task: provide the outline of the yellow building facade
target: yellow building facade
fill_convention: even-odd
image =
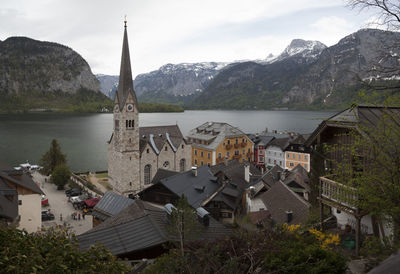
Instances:
[[[291,151],[285,151],[285,167],[289,170],[293,169],[295,167],[299,164],[308,172],[310,172],[310,154],[308,153],[297,152]]]
[[[199,166],[206,165],[210,166],[215,165],[225,160],[225,158],[229,160],[236,159],[240,162],[246,161],[250,161],[253,154],[253,142],[248,138],[244,132],[226,123],[208,122],[190,131],[187,137],[192,146],[192,166]]]

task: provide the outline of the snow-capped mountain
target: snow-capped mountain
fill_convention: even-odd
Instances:
[[[291,41],[290,45],[286,47],[284,51],[275,59],[271,60],[270,62],[280,61],[287,58],[292,57],[297,57],[306,58],[308,61],[315,60],[327,46],[322,43],[318,41],[314,41],[298,39],[295,39]]]
[[[307,41],[299,39],[294,39],[290,44],[280,55],[276,56],[269,54],[266,59],[252,60],[244,60],[234,61],[230,63],[226,62],[209,62],[191,63],[169,64],[163,65],[157,70],[138,75],[134,80],[134,88],[138,96],[147,96],[146,100],[152,97],[159,97],[160,93],[170,96],[184,96],[198,94],[204,90],[219,72],[232,66],[239,63],[254,62],[261,64],[269,64],[289,58],[294,58],[296,62],[307,63],[316,58],[326,46],[320,42],[316,41]],[[112,99],[118,86],[118,76],[97,75],[102,87],[102,92]]]
[[[206,62],[200,63],[191,63],[169,64],[164,65],[157,70],[147,73],[138,75],[134,81],[134,87],[137,94],[139,96],[145,93],[162,91],[165,93],[176,96],[184,96],[194,94],[202,91],[220,70],[226,67],[230,63]]]

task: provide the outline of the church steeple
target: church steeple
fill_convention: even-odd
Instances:
[[[132,96],[134,101],[137,107],[137,101],[135,92],[133,86],[130,58],[128,41],[127,32],[127,22],[125,16],[124,25],[124,34],[122,52],[120,72],[119,81],[119,85],[118,90],[116,94],[120,110],[122,110],[130,92]]]

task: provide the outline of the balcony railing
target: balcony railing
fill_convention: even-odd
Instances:
[[[357,189],[337,182],[329,178],[325,177],[320,177],[320,189],[322,198],[326,198],[333,201],[352,209],[356,209],[356,201],[358,200]]]

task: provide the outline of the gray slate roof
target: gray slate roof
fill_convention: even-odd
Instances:
[[[139,142],[141,154],[142,153],[146,145],[150,144],[154,151],[161,151],[165,143],[168,143],[171,150],[174,146],[177,149],[182,142],[186,145],[186,142],[178,126],[179,125],[168,125],[166,126],[161,126],[141,127],[139,128],[140,144]],[[153,141],[150,140],[153,139]]]
[[[307,171],[299,164],[297,166],[290,171],[286,172],[289,174],[285,177],[284,182],[287,185],[291,183],[291,182],[295,182],[309,192],[310,191],[311,191],[309,184],[309,179]]]
[[[275,137],[273,136],[263,135],[247,134],[248,137],[253,141],[254,145],[264,145],[264,146],[270,143]]]
[[[40,194],[44,194],[40,188],[27,174],[23,173],[23,171],[17,171],[10,167],[4,164],[0,163],[0,177],[6,180],[8,180],[24,188],[26,188],[36,193]]]
[[[230,124],[218,122],[207,122],[191,130],[187,136],[189,138],[204,140],[208,141],[213,140],[209,145],[202,144],[192,143],[192,146],[209,149],[214,151],[220,143],[227,137],[234,137],[245,136],[246,134],[239,129],[230,125]]]
[[[160,180],[170,177],[179,173],[180,172],[169,170],[159,168],[153,178],[151,184],[155,184],[160,182]]]
[[[197,176],[193,175],[191,170],[181,173],[175,175],[161,180],[160,183],[168,189],[179,197],[183,195],[187,198],[188,202],[193,208],[197,208],[201,206],[202,202],[216,192],[220,185],[217,181],[217,177],[215,177],[208,166],[202,166],[197,168]],[[195,189],[197,188],[202,188],[203,186],[203,191]],[[153,187],[149,187],[146,191],[147,191]]]
[[[92,215],[104,221],[108,218],[117,214],[128,206],[133,203],[133,200],[120,195],[115,193],[111,191],[107,191],[104,195],[96,205],[93,210]]]
[[[212,172],[216,175],[218,174],[222,174],[228,178],[229,182],[224,186],[223,190],[216,195],[211,201],[222,201],[234,210],[241,201],[243,193],[247,187],[251,186],[252,180],[261,176],[261,171],[252,164],[245,162],[241,163],[235,159],[227,162],[226,166],[224,162],[211,167]],[[245,171],[245,165],[250,165],[250,172],[252,175],[250,178],[250,183],[246,181],[244,177]]]
[[[219,171],[223,173],[234,183],[242,190],[246,189],[250,184],[246,181],[244,175],[245,165],[250,165],[250,173],[253,175],[250,177],[250,181],[257,179],[261,176],[261,171],[251,163],[245,162],[240,163],[238,160],[234,159],[227,162],[226,166],[224,162],[222,162],[216,165],[210,167],[211,171],[216,175]]]
[[[277,174],[278,172],[282,172],[285,170],[280,167],[281,166],[275,165],[274,167],[262,175],[262,177],[260,178],[252,184],[250,185],[254,187],[254,193],[252,197],[252,198],[256,196],[259,192],[265,188],[270,189],[277,181]]]
[[[267,210],[271,213],[272,220],[273,220],[277,223],[286,223],[287,219],[286,212],[289,210],[293,212],[293,218],[290,224],[300,224],[305,222],[307,218],[310,206],[310,204],[298,195],[291,190],[282,182],[278,181],[266,192],[260,195],[261,199],[266,206]]]
[[[118,214],[108,219],[94,228],[78,236],[79,246],[83,249],[88,249],[92,244],[101,243],[115,255],[121,255],[160,245],[172,240],[172,237],[167,233],[166,228],[168,224],[167,215],[165,209],[147,202],[139,200],[134,200],[134,203]],[[231,231],[210,217],[210,225],[201,231],[198,239],[203,240],[211,240],[228,235]]]

